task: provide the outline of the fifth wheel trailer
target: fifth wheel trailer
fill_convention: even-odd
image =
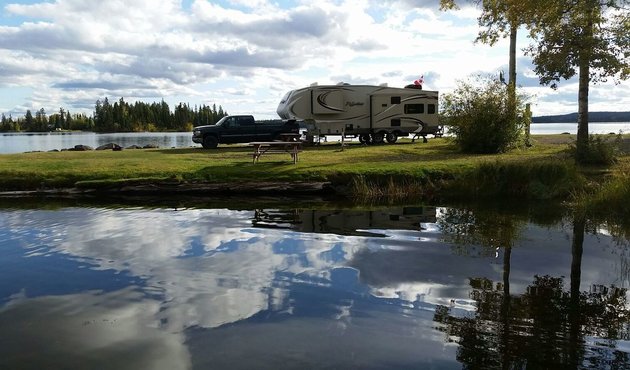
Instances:
[[[312,85],[308,87],[290,91],[282,99],[277,109],[278,115],[284,119],[304,120],[307,125],[307,135],[323,137],[331,135],[358,136],[362,143],[381,143],[385,140],[390,143],[395,143],[398,137],[412,135],[425,137],[430,134],[438,136],[442,134],[442,128],[438,119],[438,92],[423,90],[414,84],[403,88],[367,85],[353,85],[341,83],[337,85]]]

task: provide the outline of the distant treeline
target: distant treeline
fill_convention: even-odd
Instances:
[[[220,106],[212,105],[212,107],[204,105],[191,107],[187,104],[179,103],[172,112],[167,102],[153,103],[136,102],[130,105],[121,98],[112,105],[107,98],[96,101],[93,117],[82,114],[72,114],[61,107],[58,112],[48,115],[43,108],[33,113],[28,109],[23,117],[15,118],[1,114],[0,132],[42,132],[62,130],[75,130],[101,132],[132,132],[155,131],[191,131],[194,126],[214,123],[228,114]]]
[[[589,112],[589,122],[630,122],[630,112]],[[570,113],[572,114],[559,115],[541,116],[532,118],[532,123],[577,123],[577,113]]]

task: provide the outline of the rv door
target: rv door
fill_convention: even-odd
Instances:
[[[388,94],[375,94],[370,96],[370,129],[379,128],[386,128],[400,126],[400,118],[398,113],[400,102],[400,97],[393,97]]]

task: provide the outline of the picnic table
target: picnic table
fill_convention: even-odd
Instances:
[[[294,164],[296,164],[298,160],[298,153],[301,152],[302,145],[302,141],[270,141],[266,142],[250,142],[249,145],[253,147],[254,150],[252,154],[254,164],[258,162],[259,158],[264,154],[281,154],[286,153],[290,154]]]

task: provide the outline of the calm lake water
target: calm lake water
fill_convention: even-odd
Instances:
[[[156,145],[162,148],[177,148],[195,146],[200,146],[192,142],[192,132],[144,133],[122,133],[100,134],[89,132],[52,132],[50,133],[0,133],[0,154],[14,153],[18,153],[30,151],[42,151],[59,150],[73,147],[76,145],[87,145],[93,148],[109,143],[115,143],[123,147],[128,147],[134,145],[144,146],[147,145]]]
[[[136,145],[143,146],[149,144],[156,145],[162,148],[176,148],[196,146],[201,146],[192,142],[192,134],[188,132],[166,133],[122,133],[106,134],[84,133],[54,133],[0,133],[0,154],[17,153],[32,151],[42,151],[59,150],[73,147],[77,145],[87,145],[94,148],[112,142],[125,147]],[[577,124],[559,124],[550,123],[546,124],[531,124],[531,134],[558,134],[567,132],[573,134],[577,132]],[[590,133],[605,134],[609,133],[630,132],[630,123],[593,123],[589,125]],[[339,137],[331,136],[328,140],[337,140]]]
[[[26,201],[17,199],[0,202],[0,369],[86,368],[113,369],[328,369],[593,368],[628,369],[630,365],[630,328],[629,323],[630,247],[622,228],[575,221],[558,207],[510,206],[510,211],[501,208],[409,206],[358,210],[322,203],[322,207],[297,202],[242,204],[235,200],[205,201],[206,207],[194,207],[183,201],[167,200],[150,207],[135,205]]]

